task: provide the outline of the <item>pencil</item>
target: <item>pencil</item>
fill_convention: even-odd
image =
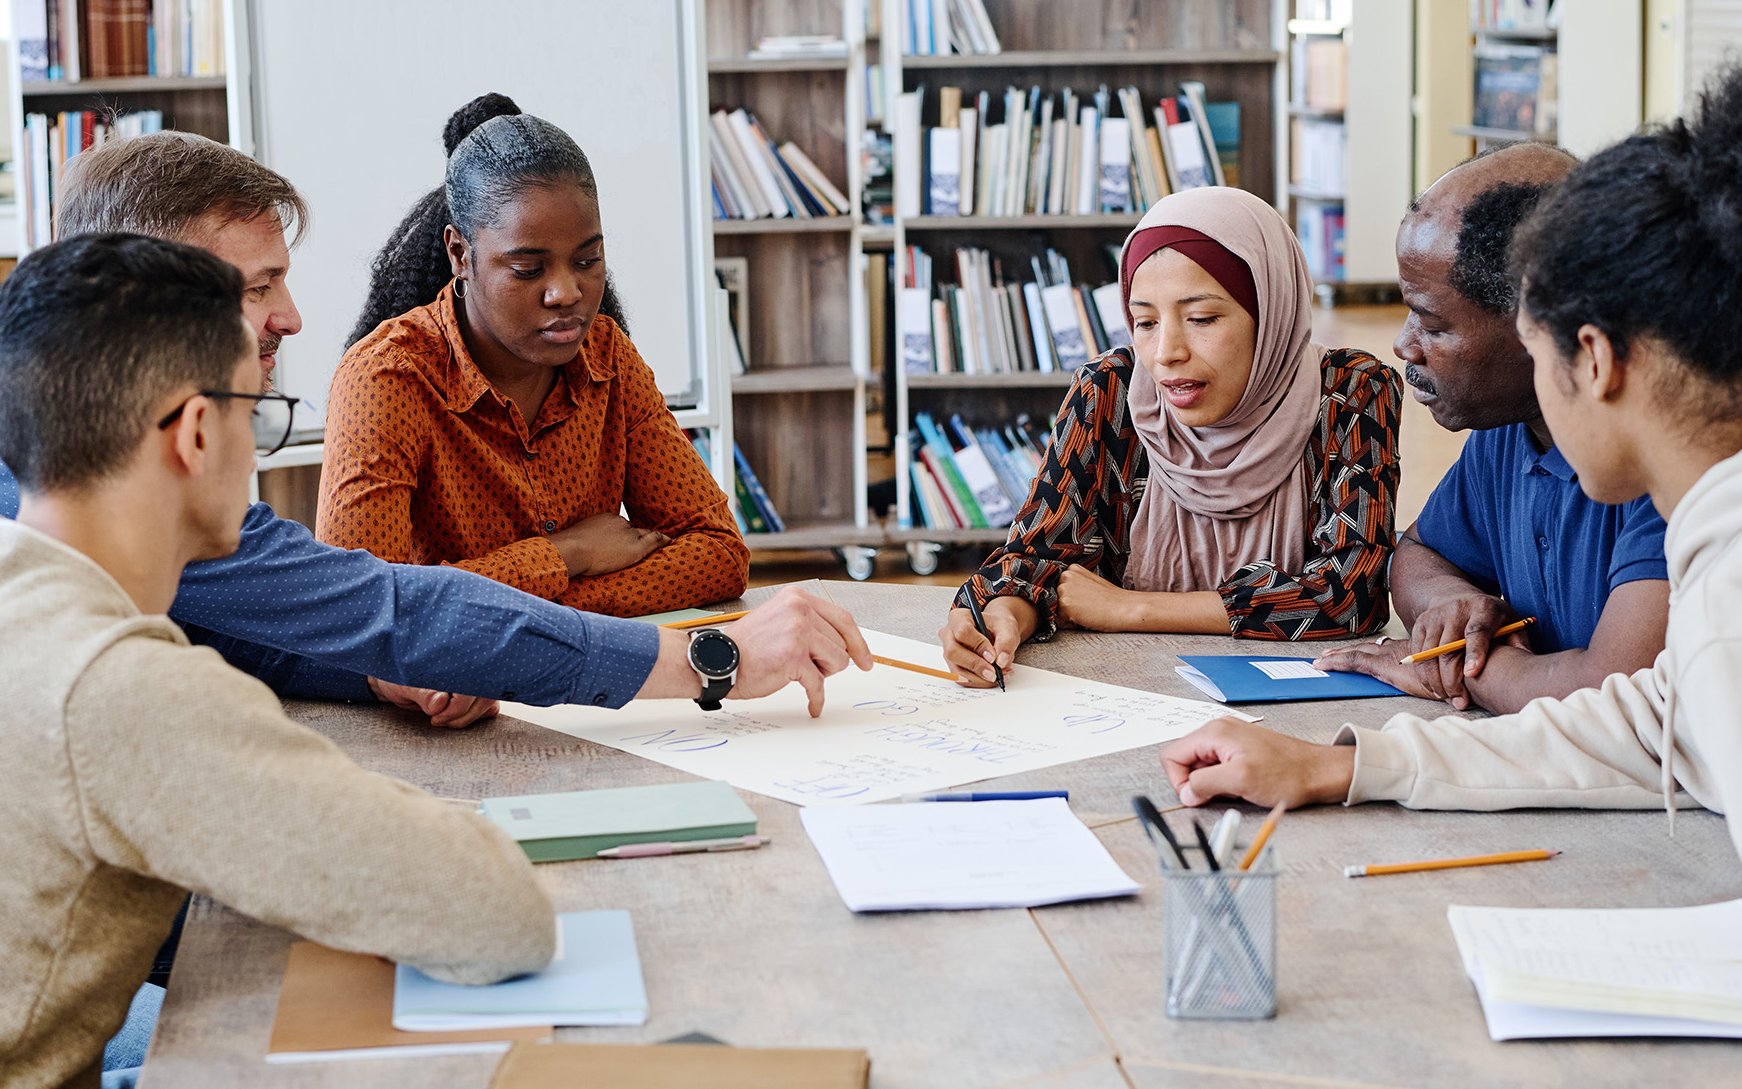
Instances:
[[[873,662],[880,664],[910,671],[932,677],[955,681],[955,674],[945,671],[879,655],[873,655]]]
[[[675,630],[682,630],[731,622],[742,618],[749,614],[747,610],[737,612],[718,614],[664,623],[662,627]]]
[[[1250,870],[1265,846],[1287,808],[1285,803],[1279,803],[1268,815],[1240,863],[1238,868],[1243,871]]]
[[[1468,857],[1376,865],[1352,865],[1345,868],[1345,876],[1351,878],[1523,862],[1547,860],[1557,856],[1561,851],[1538,849]]]
[[[1415,653],[1398,660],[1400,664],[1415,664],[1461,651],[1465,648],[1468,640],[1461,639]],[[1495,639],[1521,630],[1535,622],[1536,617],[1528,617],[1503,626],[1494,632]]]

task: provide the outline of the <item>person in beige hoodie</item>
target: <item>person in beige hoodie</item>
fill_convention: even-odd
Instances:
[[[1416,808],[1491,810],[1519,807],[1640,808],[1696,804],[1727,815],[1742,803],[1742,131],[1742,67],[1717,76],[1693,118],[1635,134],[1580,165],[1522,227],[1513,245],[1512,264],[1521,281],[1518,330],[1534,361],[1534,383],[1545,420],[1585,491],[1599,502],[1619,503],[1647,494],[1669,523],[1665,544],[1671,591],[1666,647],[1651,666],[1558,699],[1537,699],[1515,714],[1481,720],[1395,716],[1378,731],[1345,725],[1331,745],[1314,745],[1229,719],[1218,720],[1163,748],[1161,762],[1183,803],[1195,806],[1228,794],[1266,805],[1392,800]],[[1742,820],[1728,822],[1733,841],[1742,853]]]
[[[166,615],[184,565],[236,547],[256,446],[249,419],[262,396],[256,339],[241,315],[242,278],[232,266],[194,247],[132,235],[88,235],[30,255],[0,289],[0,455],[16,471],[23,494],[18,521],[0,521],[0,789],[8,813],[0,867],[0,1079],[9,1089],[97,1085],[100,1056],[188,890],[338,948],[388,956],[448,981],[483,984],[544,967],[555,950],[554,910],[517,845],[485,818],[353,765],[332,743],[288,719],[268,689],[187,640]]]

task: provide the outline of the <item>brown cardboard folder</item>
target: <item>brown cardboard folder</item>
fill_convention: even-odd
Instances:
[[[292,945],[268,1048],[269,1063],[364,1057],[377,1053],[397,1055],[499,1050],[514,1041],[532,1041],[551,1037],[550,1027],[509,1028],[444,1032],[403,1032],[392,1027],[395,966],[380,957],[343,952],[306,941]]]
[[[702,1085],[712,1089],[867,1089],[870,1061],[863,1050],[804,1048],[741,1048],[699,1044],[627,1045],[543,1043],[516,1043],[499,1064],[489,1089],[691,1089]]]

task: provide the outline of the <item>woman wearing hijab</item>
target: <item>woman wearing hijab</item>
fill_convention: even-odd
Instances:
[[[1005,544],[962,586],[940,638],[960,682],[981,687],[1010,665],[1021,641],[1050,638],[1062,622],[1101,631],[1222,633],[1271,640],[1340,638],[1375,631],[1389,619],[1384,572],[1393,546],[1400,383],[1394,371],[1359,349],[1326,349],[1311,342],[1311,284],[1298,243],[1275,209],[1252,194],[1225,187],[1175,193],[1154,205],[1126,241],[1120,263],[1122,295],[1134,346],[1113,350],[1082,368],[1062,407],[1046,458]],[[968,604],[980,605],[990,638],[978,635]]]

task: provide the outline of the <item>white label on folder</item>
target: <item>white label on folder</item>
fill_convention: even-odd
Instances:
[[[1272,680],[1293,680],[1326,678],[1329,674],[1312,667],[1307,661],[1258,661],[1250,663]]]

